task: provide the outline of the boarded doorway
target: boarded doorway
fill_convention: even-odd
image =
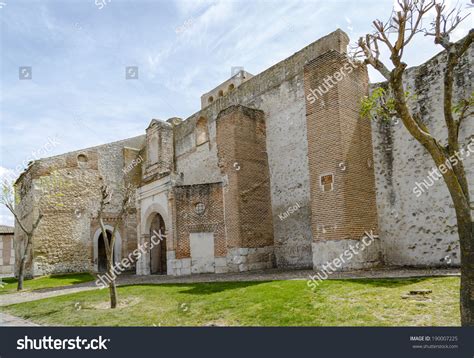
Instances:
[[[160,214],[155,214],[150,227],[150,270],[151,274],[167,274],[166,248],[166,237],[165,224],[163,219]],[[161,240],[160,238],[159,233],[161,233]]]

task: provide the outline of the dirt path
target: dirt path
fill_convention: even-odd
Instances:
[[[20,318],[15,316],[0,312],[0,326],[40,326],[34,323]]]

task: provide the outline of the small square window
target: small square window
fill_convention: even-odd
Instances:
[[[325,174],[320,176],[320,186],[322,191],[325,192],[331,191],[333,190],[333,186],[334,180],[333,174]]]

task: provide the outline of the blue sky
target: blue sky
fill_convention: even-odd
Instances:
[[[259,1],[223,1],[91,0],[0,0],[1,33],[0,38],[0,122],[0,176],[19,174],[19,169],[34,155],[49,156],[142,134],[152,118],[165,119],[175,116],[185,118],[200,109],[200,96],[228,78],[232,66],[242,66],[250,73],[257,74],[339,27],[347,33],[353,41],[370,30],[374,18],[387,19],[393,4],[392,0],[284,1],[275,0]],[[441,50],[421,35],[405,57],[410,66],[420,64]],[[138,66],[138,80],[125,80],[125,66]],[[19,80],[19,66],[31,66],[32,80]],[[455,39],[465,35],[472,24],[472,18],[464,22],[455,35]],[[0,224],[14,224],[11,217],[3,207],[0,212]],[[371,80],[376,81],[381,79],[371,70]]]

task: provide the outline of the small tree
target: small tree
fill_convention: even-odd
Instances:
[[[104,184],[100,189],[101,192],[99,208],[97,216],[101,230],[105,248],[107,265],[107,276],[114,278],[109,281],[110,304],[112,308],[116,308],[118,299],[117,296],[117,292],[115,280],[115,275],[113,271],[114,263],[114,247],[119,225],[123,222],[126,213],[129,208],[132,201],[133,187],[130,185],[126,186],[124,190],[119,212],[117,215],[115,224],[111,233],[110,238],[108,237],[106,227],[103,216],[106,207],[110,205],[112,196],[112,192],[108,186]]]
[[[17,290],[19,291],[23,289],[23,285],[26,262],[29,260],[33,243],[33,236],[43,216],[44,215],[40,211],[37,217],[33,222],[31,229],[27,229],[25,223],[20,219],[19,215],[16,211],[15,207],[18,203],[15,199],[14,185],[5,180],[2,184],[2,194],[0,198],[0,203],[6,206],[9,211],[11,212],[14,217],[16,222],[20,228],[26,235],[26,245],[20,246],[20,261],[18,273],[18,281]]]
[[[394,10],[388,22],[377,20],[373,22],[375,32],[360,38],[358,42],[356,56],[363,58],[365,63],[377,70],[388,82],[388,93],[382,90],[374,91],[372,95],[363,101],[362,114],[375,114],[379,117],[391,118],[398,116],[408,131],[429,153],[440,170],[448,189],[454,205],[460,242],[461,260],[461,325],[474,325],[474,232],[468,183],[464,166],[460,156],[465,151],[460,145],[459,134],[462,124],[472,113],[473,97],[466,98],[454,105],[453,96],[454,71],[460,59],[470,47],[474,39],[474,30],[470,30],[468,35],[456,43],[450,41],[450,35],[463,19],[460,7],[447,12],[444,3],[438,3],[434,0],[398,0],[398,9]],[[445,50],[446,65],[444,69],[444,88],[443,113],[447,131],[446,146],[440,138],[435,138],[421,117],[421,115],[410,108],[409,103],[410,95],[404,86],[403,79],[407,66],[403,59],[404,51],[416,34],[421,34],[434,37],[434,43],[442,46]],[[390,53],[391,69],[380,60],[380,44]],[[429,26],[424,26],[423,22],[430,11],[434,12],[434,19]]]

